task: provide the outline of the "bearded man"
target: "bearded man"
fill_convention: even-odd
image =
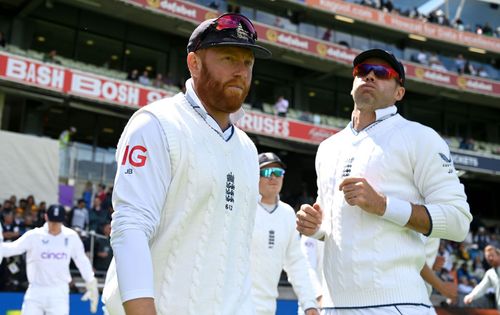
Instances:
[[[258,162],[256,148],[248,136],[233,124],[243,113],[241,106],[249,91],[255,56],[271,57],[268,50],[256,44],[257,34],[250,20],[241,15],[230,13],[201,23],[193,32],[189,40],[187,62],[191,77],[186,83],[186,92],[153,103],[136,112],[126,126],[120,139],[116,156],[118,164],[113,196],[113,213],[111,243],[115,257],[108,271],[103,297],[108,314],[223,314],[255,314],[250,292],[250,246],[258,194]]]

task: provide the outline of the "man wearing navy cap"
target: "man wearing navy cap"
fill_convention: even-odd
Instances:
[[[353,84],[351,94],[355,103],[351,121],[346,128],[322,142],[316,155],[316,170],[318,178],[318,197],[315,205],[303,205],[297,215],[297,228],[299,232],[325,241],[324,264],[323,268],[328,292],[322,292],[332,300],[324,302],[325,314],[432,314],[430,301],[420,273],[425,262],[424,236],[461,241],[465,238],[472,218],[463,188],[459,181],[454,168],[448,146],[435,131],[418,123],[409,121],[398,115],[395,103],[403,98],[405,91],[405,73],[403,65],[389,52],[377,48],[361,52],[353,61]]]
[[[4,258],[26,253],[27,275],[29,286],[25,294],[22,309],[22,314],[69,315],[69,283],[71,279],[69,267],[72,258],[86,283],[87,291],[81,300],[90,300],[90,311],[96,314],[99,297],[97,282],[90,262],[85,253],[83,244],[76,232],[64,226],[65,216],[65,208],[60,205],[51,205],[45,215],[46,223],[42,227],[31,230],[23,234],[20,238],[13,242],[0,243]]]
[[[276,300],[278,296],[278,284],[282,270],[285,270],[298,298],[299,306],[303,309],[302,314],[309,315],[319,315],[316,299],[319,294],[314,290],[312,278],[307,267],[309,263],[301,249],[299,233],[295,230],[295,212],[291,206],[281,201],[279,196],[283,183],[285,171],[285,165],[275,153],[271,152],[259,154],[260,177],[259,186],[260,200],[258,204],[252,240],[252,253],[251,257],[252,277],[252,294],[258,315],[274,315],[276,311]]]
[[[192,76],[186,83],[186,92],[153,103],[136,112],[125,127],[118,145],[117,156],[118,165],[114,188],[111,244],[113,248],[114,258],[109,267],[103,296],[108,314],[161,314],[248,315],[255,314],[250,292],[250,245],[258,194],[258,168],[256,148],[247,135],[234,124],[244,114],[241,107],[249,91],[255,57],[270,57],[270,52],[256,43],[257,34],[251,21],[242,15],[230,13],[203,22],[193,31],[187,46],[187,65]]]

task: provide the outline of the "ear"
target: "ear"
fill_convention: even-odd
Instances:
[[[195,78],[199,77],[199,73],[201,72],[202,65],[201,58],[198,54],[194,52],[190,52],[187,56],[187,65],[192,77]]]
[[[398,85],[395,92],[395,99],[396,101],[400,101],[404,96],[405,92],[405,88],[401,86]]]

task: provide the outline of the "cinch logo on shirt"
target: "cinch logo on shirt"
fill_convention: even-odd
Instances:
[[[56,260],[67,259],[67,254],[63,252],[58,253],[48,252],[42,252],[41,254],[41,258],[47,260],[55,259]]]
[[[146,162],[147,156],[139,153],[135,151],[140,151],[143,153],[147,152],[147,150],[144,146],[140,145],[133,146],[130,150],[128,145],[127,145],[124,152],[121,165],[125,165],[128,159],[128,161],[132,166],[136,167],[140,167],[144,166]]]

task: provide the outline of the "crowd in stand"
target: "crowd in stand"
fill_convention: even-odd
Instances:
[[[435,10],[426,15],[419,12],[416,7],[412,9],[403,10],[394,6],[393,2],[390,0],[359,0],[358,4],[369,6],[373,8],[381,10],[385,12],[393,13],[431,23],[452,27],[460,31],[469,31],[481,35],[496,37],[500,37],[500,26],[495,29],[494,30],[488,21],[483,24],[477,24],[474,26],[464,24],[462,20],[459,18],[451,22],[444,12],[440,9]]]
[[[111,229],[111,215],[113,211],[111,201],[112,187],[106,189],[105,185],[99,185],[97,191],[93,191],[92,184],[88,183],[80,199],[78,199],[75,205],[67,208],[65,225],[77,231],[83,241],[87,254],[92,258],[93,266],[97,275],[104,276],[113,255],[109,240]],[[3,231],[4,242],[10,242],[15,240],[31,229],[44,226],[45,221],[45,215],[48,205],[43,201],[37,204],[33,195],[19,199],[14,195],[0,204],[0,220]],[[4,258],[0,266],[0,290],[7,291],[25,291],[28,285],[25,260],[23,256],[14,256],[9,258]]]

